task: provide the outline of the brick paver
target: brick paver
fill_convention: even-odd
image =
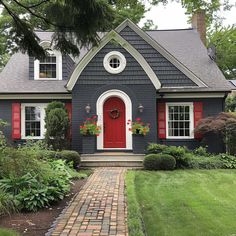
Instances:
[[[125,195],[124,190],[124,176],[126,169],[124,168],[113,167],[97,168],[82,189],[70,204],[63,214],[59,217],[53,230],[47,235],[56,236],[104,236],[109,235],[124,236],[128,236],[127,223],[126,225],[127,217],[127,212]]]

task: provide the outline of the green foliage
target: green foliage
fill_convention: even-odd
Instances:
[[[0,151],[5,148],[7,143],[6,140],[5,136],[3,132],[3,129],[6,125],[7,127],[7,122],[6,122],[1,119],[0,120]]]
[[[163,152],[168,146],[160,144],[153,143],[149,143],[148,147],[147,148],[147,152],[150,154],[157,154]]]
[[[94,116],[91,118],[86,118],[86,120],[82,123],[84,124],[80,126],[80,134],[85,135],[94,135],[98,136],[99,135],[101,131],[101,127],[97,125],[97,118],[98,117]]]
[[[149,123],[145,123],[140,119],[142,118],[136,118],[135,121],[128,120],[127,124],[131,126],[131,128],[129,128],[129,131],[133,132],[131,133],[137,135],[142,135],[146,136],[150,131],[150,125]]]
[[[59,102],[52,102],[50,103],[49,103],[46,109],[45,124],[46,130],[45,139],[48,146],[52,146],[54,150],[60,150],[66,148],[68,145],[68,141],[67,137],[69,128],[69,119],[68,114],[63,103]]]
[[[176,165],[176,161],[174,157],[170,155],[166,154],[162,153],[164,154],[150,154],[145,157],[144,162],[144,168],[148,170],[172,170],[174,169]]]
[[[226,99],[225,104],[225,108],[226,112],[236,112],[236,95],[230,95],[232,96],[228,96]]]
[[[206,156],[206,157],[210,155],[207,151],[207,148],[202,146],[201,146],[197,148],[192,152],[196,155],[199,156]]]
[[[78,152],[69,150],[64,150],[58,153],[58,157],[66,161],[66,163],[72,163],[73,167],[73,168],[78,169],[78,168],[80,164],[80,156]]]
[[[17,210],[17,202],[13,197],[13,196],[5,192],[0,190],[0,216],[3,215],[7,214],[11,214],[12,212],[16,212]]]
[[[224,164],[224,168],[231,169],[236,169],[236,157],[231,155],[225,154],[220,154],[219,156],[222,161]]]
[[[3,236],[20,236],[18,233],[12,230],[6,229],[0,229],[0,235]]]
[[[214,45],[216,48],[216,62],[219,67],[227,79],[232,79],[236,78],[236,25],[232,25],[234,26],[222,27],[216,27],[215,29],[208,32],[208,37],[209,45]]]

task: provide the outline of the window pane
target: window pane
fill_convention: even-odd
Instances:
[[[41,112],[40,107],[25,107],[25,136],[33,136],[38,137],[36,136],[41,136],[41,129],[40,131],[41,124]]]
[[[44,59],[40,60],[39,69],[39,77],[42,78],[56,78],[56,57],[52,56],[48,56],[50,57],[45,57]]]
[[[182,137],[186,137],[190,135],[190,111],[189,106],[169,106],[168,109],[169,114],[168,115],[168,135],[171,136]]]

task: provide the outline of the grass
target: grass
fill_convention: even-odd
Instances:
[[[137,201],[141,211],[145,226],[146,231],[148,236],[232,236],[236,235],[236,170],[178,170],[180,171],[167,172],[129,171],[126,178],[128,201],[128,212],[134,211],[138,206],[133,203],[133,199]],[[133,227],[131,212],[128,216],[129,229]],[[136,235],[131,233],[130,236]]]
[[[21,236],[19,234],[14,231],[6,229],[0,229],[0,235],[3,236]]]

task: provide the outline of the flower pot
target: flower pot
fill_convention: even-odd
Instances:
[[[145,136],[138,134],[133,134],[133,153],[138,154],[144,154],[145,152],[146,144],[146,140]]]
[[[82,153],[85,154],[91,154],[95,153],[96,149],[96,136],[94,135],[85,135],[83,136],[82,137]]]

